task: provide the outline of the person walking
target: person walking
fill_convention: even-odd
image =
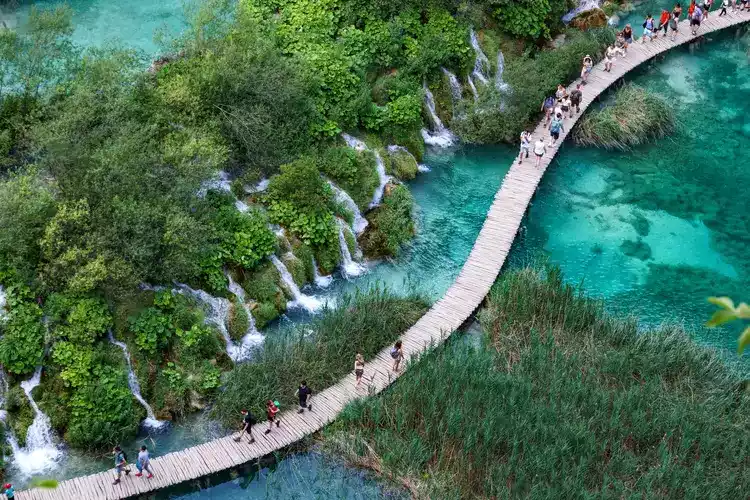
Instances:
[[[720,17],[724,15],[727,15],[727,8],[731,6],[731,4],[730,0],[722,0],[721,9],[721,10],[718,16]]]
[[[624,28],[621,33],[625,43],[624,49],[627,50],[627,47],[634,42],[632,26],[628,23]]]
[[[670,28],[671,38],[670,36],[671,41],[675,41],[676,37],[678,33],[679,25],[679,15],[675,14],[674,13],[670,21]]]
[[[670,17],[670,12],[663,8],[660,16],[659,23],[655,37],[658,37],[658,32],[663,30],[663,37],[667,37]]]
[[[550,132],[550,141],[548,145],[550,147],[554,147],[556,143],[559,138],[560,133],[564,131],[563,120],[562,114],[557,114],[550,124],[549,130]]]
[[[561,108],[563,117],[565,117],[566,112],[567,113],[569,118],[572,118],[572,105],[570,97],[566,95],[563,100],[561,104]]]
[[[306,408],[308,411],[312,411],[312,406],[310,403],[310,399],[312,394],[312,390],[308,387],[305,380],[302,380],[295,394],[299,399],[299,408],[298,412],[299,414],[303,413]]]
[[[234,442],[239,442],[243,434],[248,434],[248,443],[251,444],[255,442],[255,440],[252,434],[252,426],[256,423],[256,419],[254,415],[249,411],[243,408],[240,412],[242,416],[242,427],[238,436],[234,438]]]
[[[537,141],[534,146],[534,153],[536,156],[536,167],[540,167],[541,160],[546,153],[546,147],[545,142],[543,137],[540,137]]]
[[[149,453],[146,446],[142,445],[138,454],[136,465],[138,472],[134,475],[137,477],[142,477],[144,469],[147,473],[147,479],[153,478],[153,474],[150,465],[150,458]]]
[[[582,86],[579,82],[574,90],[570,93],[571,107],[571,112],[574,106],[577,115],[580,111],[580,106],[582,98]]]
[[[566,90],[564,86],[562,84],[558,84],[555,96],[558,103],[561,101],[566,94]]]
[[[365,363],[363,355],[358,351],[355,356],[354,366],[354,370],[356,379],[356,386],[359,386],[362,380],[363,375],[364,371]]]
[[[703,19],[708,19],[709,15],[710,8],[711,8],[713,4],[713,0],[703,0],[702,9]]]
[[[521,164],[524,156],[528,159],[531,146],[531,134],[525,130],[520,133],[520,151],[519,155],[518,164]]]
[[[672,11],[672,15],[673,17],[677,16],[678,23],[682,13],[682,7],[680,3],[676,3],[675,6]]]
[[[697,7],[696,2],[695,0],[691,0],[690,5],[689,3],[687,18],[692,21],[692,20],[695,9]],[[692,22],[691,21],[691,26],[692,24]]]
[[[127,476],[130,472],[130,468],[127,465],[127,455],[118,444],[113,450],[115,464],[116,478],[112,485],[120,484],[121,477],[123,470]]]
[[[544,100],[542,104],[541,111],[545,111],[546,123],[550,122],[552,114],[555,104],[555,99],[553,96],[549,96]]]
[[[269,423],[269,428],[263,433],[268,434],[272,432],[274,422],[277,428],[278,426],[279,428],[281,421],[276,417],[280,410],[280,406],[278,401],[268,400],[266,405],[267,419]]]
[[[692,14],[690,23],[691,27],[692,36],[696,36],[700,27],[702,19],[703,19],[703,15],[702,11],[700,7],[696,5]]]
[[[6,483],[3,488],[3,492],[8,500],[11,500],[15,498],[14,494],[15,494],[13,485],[10,483]]]
[[[611,72],[612,67],[616,57],[617,51],[614,45],[611,45],[605,50],[604,69],[607,72]]]
[[[587,54],[583,59],[581,74],[582,83],[587,85],[587,80],[588,76],[592,69],[593,65],[593,61],[591,57]]]
[[[653,41],[655,34],[655,23],[652,15],[649,13],[644,21],[643,26],[644,31],[641,39],[641,43],[645,43],[647,37],[649,41]]]
[[[390,354],[394,361],[392,369],[395,373],[399,371],[400,364],[404,357],[402,346],[402,341],[398,339],[391,350]]]

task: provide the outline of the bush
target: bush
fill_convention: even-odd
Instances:
[[[627,83],[613,94],[613,102],[602,109],[589,112],[578,122],[573,135],[574,141],[579,145],[602,147],[606,149],[626,150],[652,140],[664,137],[672,133],[675,129],[676,119],[673,107],[663,98],[641,87]]]
[[[504,273],[495,284],[479,317],[485,334],[477,347],[461,338],[425,356],[390,389],[374,399],[361,400],[347,407],[336,426],[328,429],[326,439],[336,451],[343,451],[357,463],[375,463],[385,471],[415,485],[426,498],[575,498],[591,496],[642,497],[657,491],[664,497],[731,497],[747,488],[750,477],[743,462],[750,445],[740,430],[750,425],[750,398],[743,383],[715,354],[693,344],[683,332],[668,328],[649,332],[639,331],[635,321],[619,321],[606,316],[600,303],[587,299],[571,287],[563,284],[558,271],[548,271],[545,277],[529,269]]]
[[[42,323],[42,309],[33,301],[33,294],[26,287],[9,287],[7,291],[9,311],[7,318],[0,326],[3,334],[0,340],[0,363],[10,373],[18,375],[24,375],[32,373],[41,362],[44,355],[45,329]]]
[[[318,158],[318,168],[342,189],[348,193],[362,211],[367,208],[379,183],[379,179],[376,169],[376,162],[374,154],[370,151],[358,152],[350,147],[335,147],[325,150]]]
[[[414,198],[404,185],[398,185],[391,188],[384,197],[381,205],[368,214],[368,219],[370,223],[360,238],[360,244],[365,255],[369,258],[378,258],[386,256],[397,256],[402,246],[414,236],[413,209]]]
[[[239,365],[228,375],[224,390],[217,399],[213,414],[226,425],[236,424],[240,408],[248,408],[258,415],[263,414],[264,402],[270,399],[278,399],[282,404],[291,406],[294,401],[294,392],[300,380],[305,379],[314,390],[322,390],[350,371],[357,350],[369,359],[393,341],[419,319],[428,308],[425,300],[415,295],[400,297],[386,290],[375,289],[342,298],[336,310],[327,310],[311,324],[294,326],[290,332],[266,337],[264,343],[253,356],[253,363]]]
[[[231,311],[229,319],[228,330],[231,338],[236,341],[240,340],[248,331],[250,318],[248,317],[247,312],[243,306],[240,299],[237,297],[233,297],[231,303],[232,301]]]

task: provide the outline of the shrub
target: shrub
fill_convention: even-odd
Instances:
[[[370,223],[360,238],[361,247],[366,256],[370,258],[375,258],[398,255],[403,244],[409,241],[414,236],[413,209],[414,198],[404,185],[398,185],[391,188],[384,197],[381,205],[368,214],[368,219]]]
[[[370,151],[358,152],[350,147],[333,147],[327,149],[319,156],[317,161],[319,169],[338,185],[342,189],[347,192],[361,209],[366,209],[379,183],[379,179],[376,169],[376,162],[374,154]]]
[[[387,153],[384,158],[387,173],[396,177],[401,180],[405,181],[414,179],[418,171],[418,166],[417,161],[409,151],[401,147],[389,147]]]
[[[30,290],[24,287],[10,287],[7,291],[9,311],[7,318],[0,328],[3,333],[0,343],[0,362],[8,372],[18,375],[30,374],[41,362],[44,355],[45,329],[42,323],[42,309],[32,301],[33,296]]]
[[[231,338],[235,340],[239,340],[246,334],[249,327],[249,318],[243,305],[238,297],[233,297],[231,311],[229,319],[228,330]]]
[[[265,302],[258,303],[256,308],[251,311],[255,319],[257,329],[261,329],[280,316],[280,312],[273,303]]]

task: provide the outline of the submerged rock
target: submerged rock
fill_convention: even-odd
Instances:
[[[627,240],[621,244],[620,249],[623,254],[629,257],[633,257],[645,261],[651,258],[652,254],[651,247],[640,238],[637,241]]]

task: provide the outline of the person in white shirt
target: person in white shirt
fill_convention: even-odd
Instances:
[[[541,162],[541,160],[546,153],[546,145],[543,137],[540,137],[537,141],[534,146],[534,153],[537,157],[536,166],[539,167]]]
[[[617,54],[617,50],[614,45],[610,45],[606,50],[605,57],[605,66],[604,70],[610,73]]]
[[[524,156],[528,159],[529,157],[529,152],[531,148],[531,134],[527,131],[524,130],[520,135],[520,151],[518,163],[521,164]]]
[[[563,100],[561,104],[561,109],[564,117],[567,112],[569,118],[572,118],[573,113],[572,112],[572,104],[571,99],[569,95],[566,95]]]
[[[145,444],[143,447],[142,445],[138,454],[137,464],[138,473],[136,473],[136,477],[141,477],[144,470],[148,473],[147,478],[149,479],[153,478],[153,474],[150,465],[150,458],[149,453]]]

